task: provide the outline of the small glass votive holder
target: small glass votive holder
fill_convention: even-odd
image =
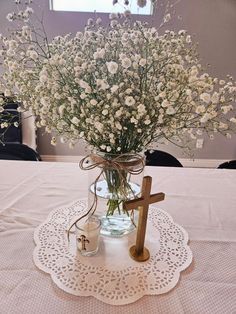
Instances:
[[[99,218],[95,216],[91,216],[85,221],[77,222],[75,225],[76,239],[76,243],[78,251],[84,256],[91,256],[96,254],[98,250],[99,246],[100,231],[101,227],[101,222]]]

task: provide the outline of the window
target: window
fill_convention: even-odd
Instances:
[[[112,5],[112,0],[50,0],[50,7],[52,10],[59,11],[63,11],[86,12],[98,12],[103,13],[122,12],[124,11],[124,7],[120,4]],[[134,14],[151,15],[152,13],[152,9],[151,0],[147,0],[147,5],[143,8],[138,8],[137,5],[137,0],[130,0],[130,5],[129,9],[133,15]]]

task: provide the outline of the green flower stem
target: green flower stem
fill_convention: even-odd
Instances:
[[[104,171],[105,177],[107,183],[108,189],[111,194],[111,198],[107,201],[107,216],[112,215],[116,212],[117,210],[120,215],[122,212],[128,214],[126,210],[125,212],[123,208],[123,203],[124,201],[129,199],[130,196],[133,192],[130,185],[128,181],[129,177],[128,173],[124,170],[118,171],[114,169],[108,169]]]

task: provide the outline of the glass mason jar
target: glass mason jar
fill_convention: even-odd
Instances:
[[[89,159],[91,164],[96,165],[93,169],[89,171],[89,208],[96,202],[96,214],[101,218],[101,234],[104,235],[114,237],[120,237],[134,230],[136,226],[136,220],[137,214],[136,210],[129,212],[123,209],[123,202],[139,197],[142,183],[145,158],[143,154],[122,154],[118,155],[100,152],[95,153],[97,154],[91,154]]]

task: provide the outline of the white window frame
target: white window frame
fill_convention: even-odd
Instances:
[[[60,1],[61,3],[62,0],[49,0],[49,6],[50,10],[58,12],[84,12],[90,12],[94,13],[95,11],[98,13],[107,13],[118,12],[122,12],[124,11],[124,7],[120,6],[122,5],[117,4],[113,6],[112,4],[112,0],[108,0],[111,4],[111,10],[106,10],[106,11],[98,9],[98,10],[90,9],[92,10],[85,9],[87,8],[80,10],[71,10],[68,4],[68,9],[57,9],[54,4],[54,1]],[[133,14],[137,14],[145,16],[151,16],[153,12],[153,6],[151,0],[148,0],[149,2],[145,8],[138,8],[135,0],[130,0],[132,2],[133,1],[134,5],[134,9],[133,13],[131,9],[131,13]],[[97,4],[103,0],[94,0],[94,3]],[[69,1],[70,0],[64,0],[67,4]],[[76,0],[79,1],[85,1],[86,3],[86,0]],[[120,0],[122,1],[124,0]]]

